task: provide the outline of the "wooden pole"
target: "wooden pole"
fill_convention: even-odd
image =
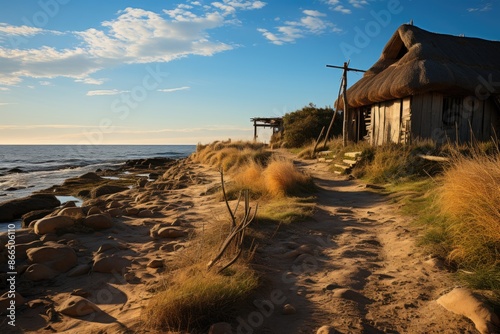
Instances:
[[[315,155],[317,147],[323,135],[325,128],[325,126],[323,126],[319,136],[318,136],[317,140],[313,149],[313,155]]]
[[[257,127],[256,120],[254,120],[254,141],[258,140],[257,139]]]
[[[347,118],[348,113],[347,92],[346,94],[347,86],[347,77],[348,63],[344,61],[343,76],[343,97],[344,107],[343,128],[343,147],[347,147],[348,135],[348,131],[347,127],[348,117]]]

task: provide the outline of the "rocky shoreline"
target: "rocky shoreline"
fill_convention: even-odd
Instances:
[[[8,233],[0,233],[0,290],[3,294],[0,298],[0,309],[5,311],[11,303],[15,303],[16,323],[14,327],[4,322],[0,327],[1,332],[64,332],[82,324],[84,333],[102,327],[112,332],[124,332],[129,329],[119,328],[122,320],[115,322],[117,314],[129,313],[130,324],[121,326],[138,326],[147,291],[161,281],[160,275],[165,269],[169,254],[183,248],[188,238],[195,230],[193,222],[206,219],[201,212],[193,214],[188,211],[194,204],[193,200],[205,191],[215,177],[209,177],[187,158],[178,160],[163,158],[155,159],[130,160],[117,170],[100,170],[67,180],[63,183],[22,199],[13,200],[0,204],[0,220],[6,221],[22,217],[25,228],[15,231],[14,247],[15,255],[13,262],[9,262],[10,246]],[[71,201],[61,205],[54,195],[70,195],[82,198],[81,207]],[[15,298],[12,290],[9,286],[9,273],[15,273]]]

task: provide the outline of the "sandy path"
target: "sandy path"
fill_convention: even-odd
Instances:
[[[328,165],[301,161],[298,166],[312,175],[320,189],[317,195],[318,205],[313,220],[281,229],[268,244],[260,249],[261,259],[260,267],[267,272],[270,282],[268,291],[261,293],[262,300],[253,303],[261,306],[260,316],[250,313],[240,318],[241,333],[248,333],[250,328],[256,333],[314,333],[322,326],[330,326],[330,333],[476,333],[472,323],[445,310],[435,302],[436,298],[455,287],[450,275],[440,268],[415,245],[417,232],[407,219],[398,214],[397,206],[387,197],[371,192],[358,182],[335,177],[327,169]],[[281,308],[288,303],[294,306],[296,314],[284,315]],[[274,306],[265,307],[270,300]]]

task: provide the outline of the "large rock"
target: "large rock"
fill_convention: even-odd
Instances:
[[[43,210],[38,210],[32,211],[23,215],[22,216],[22,225],[20,225],[24,228],[28,227],[31,222],[45,217],[53,212],[53,210],[51,209],[47,209]]]
[[[69,271],[66,275],[69,277],[76,277],[81,276],[86,274],[91,270],[91,266],[87,264],[80,264]]]
[[[47,194],[35,194],[30,196],[18,199],[15,199],[1,203],[0,206],[0,222],[9,221],[20,218],[25,214],[37,210],[52,209],[60,205],[60,201],[53,195]]]
[[[90,194],[92,198],[96,198],[105,195],[112,194],[124,191],[130,189],[127,187],[118,186],[110,185],[102,185],[91,190]]]
[[[68,246],[55,243],[49,243],[49,245],[35,248],[28,249],[26,253],[27,253],[28,258],[32,263],[36,263],[43,264],[59,272],[65,272],[77,265],[77,256],[75,252],[72,248]]]
[[[70,227],[74,225],[74,221],[72,218],[65,216],[55,216],[51,217],[43,218],[37,221],[34,226],[34,230],[36,234],[43,235],[49,233],[53,233],[57,232],[57,230]]]
[[[482,301],[469,290],[465,288],[456,288],[447,294],[440,297],[436,302],[449,311],[466,317],[473,321],[478,331],[483,334],[491,334],[500,332],[500,321],[497,315]]]
[[[131,261],[122,257],[117,255],[113,255],[107,256],[101,253],[94,258],[93,269],[94,272],[109,273],[124,273],[130,265]]]
[[[94,229],[96,230],[100,230],[110,228],[113,226],[113,222],[110,216],[106,214],[96,214],[88,216],[87,216],[83,222],[84,225]]]
[[[63,314],[73,317],[79,317],[91,314],[92,313],[101,312],[100,308],[95,304],[87,299],[79,296],[71,296],[65,300],[57,309],[57,311]]]
[[[26,270],[22,276],[23,277],[28,280],[35,281],[48,280],[53,278],[57,276],[58,273],[47,266],[43,264],[36,263],[31,265],[26,269]]]
[[[61,216],[66,216],[75,219],[81,218],[85,216],[85,215],[81,207],[67,207],[63,209],[56,215]]]

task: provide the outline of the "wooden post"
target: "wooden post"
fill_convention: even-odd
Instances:
[[[344,61],[343,74],[343,96],[344,108],[343,129],[343,146],[345,147],[347,146],[348,136],[348,132],[347,125],[348,119],[347,115],[348,115],[347,91],[347,77],[348,63]]]
[[[254,141],[257,141],[257,127],[256,120],[254,120]]]

